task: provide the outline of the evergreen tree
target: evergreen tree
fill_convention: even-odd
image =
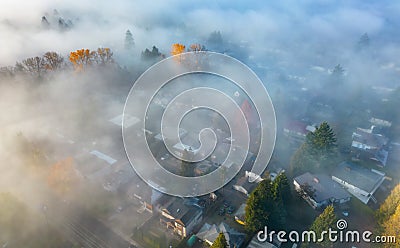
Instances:
[[[142,60],[155,60],[161,57],[162,57],[162,55],[159,51],[159,49],[155,46],[153,46],[151,52],[150,50],[146,48],[142,53],[141,56]]]
[[[320,156],[327,156],[335,152],[336,148],[336,140],[337,142],[335,135],[333,131],[327,122],[323,122],[314,132],[310,132],[307,136],[307,141],[310,145],[314,153]]]
[[[370,39],[367,33],[364,33],[360,38],[357,44],[357,50],[360,51],[364,50],[368,48],[370,44]]]
[[[153,46],[152,49],[151,53],[153,57],[156,57],[154,58],[161,56],[161,53],[160,53],[158,48],[155,46]]]
[[[283,227],[285,219],[286,213],[282,201],[281,196],[275,198],[274,187],[270,179],[265,179],[259,183],[254,191],[250,195],[246,203],[245,214],[245,229],[251,233],[260,230],[266,226],[274,229],[278,229]]]
[[[335,134],[334,132],[327,122],[323,122],[315,131],[307,134],[305,143],[303,143],[293,156],[291,160],[290,168],[293,175],[296,175],[308,171],[314,171],[318,170],[322,168],[325,169],[330,166],[336,163],[336,159],[337,147]]]
[[[278,199],[281,198],[283,203],[286,204],[287,204],[291,197],[290,184],[288,179],[285,173],[280,173],[275,179],[273,183],[273,186],[274,196],[276,200],[280,200]]]
[[[47,28],[46,29],[50,27],[50,24],[47,19],[46,16],[42,16],[41,23],[43,28]]]
[[[329,80],[330,85],[328,86],[336,86],[342,84],[344,80],[344,73],[345,71],[343,67],[339,64],[337,64],[332,71],[331,78],[330,82]]]
[[[213,49],[221,50],[222,47],[223,49],[223,39],[220,31],[213,31],[209,36],[208,40],[207,41],[207,46]]]
[[[323,231],[328,231],[330,227],[332,230],[336,229],[336,225],[337,219],[335,212],[334,214],[334,209],[333,205],[329,205],[314,221],[310,228],[310,231],[313,231],[316,235],[316,239],[314,240],[318,240],[320,236]],[[326,238],[321,242],[316,243],[321,247],[332,247],[332,242],[328,239]],[[308,246],[311,244],[309,243],[304,243],[306,244],[302,244],[306,247],[315,247],[313,246]]]
[[[306,171],[310,171],[311,169],[315,167],[314,164],[315,162],[312,157],[309,151],[309,147],[307,143],[303,143],[297,150],[292,157],[290,163],[290,172],[292,176],[298,175]]]
[[[125,49],[127,49],[128,50],[133,48],[135,44],[134,41],[133,36],[130,30],[127,30],[125,34],[125,41],[124,45]]]
[[[227,248],[229,247],[226,239],[224,234],[221,232],[213,243],[211,247],[212,248]]]

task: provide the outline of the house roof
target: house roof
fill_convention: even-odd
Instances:
[[[392,126],[392,122],[386,120],[375,118],[371,118],[369,121],[374,125],[380,126],[383,127],[390,127]]]
[[[134,125],[139,122],[140,122],[140,119],[136,117],[128,115],[125,115],[125,120],[124,127],[128,128],[129,127]],[[124,117],[121,113],[121,115],[116,116],[113,118],[109,120],[111,122],[118,126],[121,126],[122,128],[123,118]]]
[[[375,170],[370,170],[361,166],[348,162],[342,162],[333,170],[332,176],[344,181],[358,188],[370,193],[374,191],[382,182],[384,178],[384,173],[379,172]]]
[[[332,180],[330,176],[324,175],[314,175],[308,172],[293,179],[300,185],[308,184],[310,186],[315,190],[315,194],[312,198],[317,202],[321,202],[325,200],[333,198],[338,199],[344,199],[350,197],[350,194],[344,189],[343,189],[341,185]]]
[[[182,223],[186,226],[199,214],[202,210],[197,207],[193,206],[189,206],[188,210],[180,219]]]
[[[267,242],[270,241],[268,236],[268,241],[264,241],[264,242],[259,241],[257,235],[254,236],[251,241],[248,245],[247,248],[277,248],[281,246],[281,242],[277,239],[277,235],[273,233],[272,242],[273,243]]]
[[[287,122],[284,126],[284,129],[286,129],[292,132],[300,133],[301,134],[306,135],[309,131],[307,130],[307,126],[304,122],[298,121],[289,121],[291,122]]]
[[[250,183],[248,177],[244,176],[240,178],[236,181],[235,185],[243,187],[248,193],[250,193],[252,189],[256,187],[257,185],[257,183],[253,182],[255,183]]]
[[[385,136],[381,134],[377,134],[373,132],[373,128],[369,129],[367,129],[357,128],[357,129],[353,134],[353,139],[352,146],[361,149],[367,149],[366,146],[371,147],[368,149],[375,149],[380,149],[387,144],[388,140]]]
[[[138,177],[136,173],[132,173],[134,174],[133,176],[128,182],[124,184],[120,187],[127,195],[131,196],[135,195],[144,201],[151,204],[155,204],[161,197],[163,194],[160,192],[152,188],[140,178]]]
[[[219,225],[213,224],[211,225],[207,223],[205,223],[198,233],[196,235],[198,238],[205,241],[206,240],[212,243],[213,243],[221,232],[225,235],[225,238],[231,247],[240,247],[240,246],[243,242],[245,235],[246,234],[241,233],[230,227],[230,226],[223,222],[222,221]]]
[[[185,226],[192,221],[193,217],[194,219],[198,213],[202,211],[201,209],[195,206],[191,205],[186,205],[184,200],[180,198],[176,198],[176,199],[169,202],[169,204],[162,210],[167,212],[177,220],[180,220]]]
[[[384,166],[386,166],[387,161],[389,152],[384,149],[381,149],[377,151],[376,152],[374,155],[373,159],[374,159],[379,162]]]
[[[107,189],[111,191],[117,190],[122,186],[129,182],[130,181],[135,177],[135,173],[131,167],[126,166],[125,168],[121,168],[117,170],[113,171],[109,174],[105,175],[103,179],[102,180]]]

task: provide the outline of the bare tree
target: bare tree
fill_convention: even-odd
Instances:
[[[33,75],[39,77],[43,76],[42,75],[42,73],[45,69],[45,67],[46,63],[44,58],[36,56],[37,57],[28,58],[22,61],[22,64],[26,71],[27,71]]]
[[[45,65],[45,69],[55,71],[61,69],[63,65],[64,59],[61,55],[55,52],[46,52],[43,57],[44,59]]]

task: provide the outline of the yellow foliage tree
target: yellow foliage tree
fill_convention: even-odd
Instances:
[[[51,166],[47,177],[47,181],[49,186],[55,190],[61,193],[67,193],[70,189],[77,181],[78,178],[74,168],[74,161],[72,157],[69,157],[69,158],[62,160]]]
[[[81,50],[77,50],[70,53],[69,59],[73,65],[76,71],[83,71],[86,66],[91,65],[96,56],[96,52],[95,51],[91,51],[88,49],[79,49]]]
[[[171,55],[178,55],[184,52],[185,50],[185,45],[177,43],[176,43],[172,45],[171,51]]]
[[[389,219],[389,220],[384,223],[383,228],[384,228],[383,235],[387,236],[395,237],[396,241],[395,243],[388,243],[390,242],[385,243],[385,247],[390,248],[400,248],[400,205],[398,205],[395,212]]]
[[[176,43],[172,45],[171,51],[171,55],[179,55],[175,58],[180,62],[181,62],[181,58],[180,54],[184,52],[185,52],[185,45],[177,43]]]
[[[394,213],[395,212],[398,205],[400,205],[400,184],[398,184],[392,191],[391,193],[377,211],[376,216],[378,220],[379,223],[382,224],[386,222]]]

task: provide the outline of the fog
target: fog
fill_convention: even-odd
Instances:
[[[0,187],[0,191],[10,191],[25,203],[31,202],[37,210],[49,201],[47,183],[37,185],[35,174],[46,173],[27,166],[33,158],[20,150],[21,142],[17,137],[20,133],[29,144],[44,153],[43,166],[47,167],[68,157],[79,157],[90,149],[122,145],[120,128],[107,126],[109,119],[122,114],[123,104],[134,81],[148,66],[156,61],[146,62],[141,59],[141,53],[147,48],[151,50],[154,44],[164,56],[170,56],[171,45],[175,43],[190,44],[199,43],[213,51],[223,52],[241,60],[252,68],[263,81],[275,105],[278,122],[278,143],[283,142],[279,137],[283,123],[301,117],[319,95],[341,112],[347,105],[354,106],[364,105],[358,109],[383,118],[393,116],[392,122],[399,121],[400,114],[382,113],[378,110],[384,107],[383,99],[390,98],[390,94],[371,90],[372,86],[394,89],[400,86],[400,38],[398,31],[400,27],[400,3],[395,1],[308,1],[280,1],[268,3],[255,0],[236,2],[226,0],[186,1],[140,1],[120,0],[114,1],[40,0],[36,1],[6,0],[1,2],[0,15],[0,67],[11,67],[29,57],[41,56],[48,51],[55,51],[64,57],[65,67],[61,70],[52,72],[39,79],[27,74],[11,76],[0,76]],[[91,68],[83,73],[74,72],[73,67],[68,58],[70,52],[84,48],[95,50],[100,47],[111,48],[116,63],[106,68]],[[325,92],[334,67],[339,64],[344,68],[343,85],[329,87],[329,92]],[[73,186],[68,201],[83,202],[88,195],[77,193],[84,185]],[[125,32],[129,29],[132,33],[135,45],[131,50],[124,49]],[[210,33],[220,30],[223,41],[216,46],[209,41]],[[360,36],[367,33],[370,41],[369,46],[359,48]],[[352,131],[342,127],[337,129],[339,137],[350,136]],[[278,149],[276,156],[290,157],[293,153]],[[60,16],[69,26],[61,29],[58,23]],[[50,25],[45,28],[41,22],[44,15]],[[366,124],[361,121],[354,124],[367,128]],[[111,137],[101,137],[105,133],[117,134]],[[365,102],[369,98],[376,102]],[[85,207],[94,207],[88,203]],[[283,159],[282,164],[289,163]]]

